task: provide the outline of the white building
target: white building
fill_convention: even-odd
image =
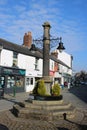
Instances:
[[[66,82],[70,83],[71,82],[72,72],[72,63],[73,59],[72,55],[69,54],[64,51],[61,53],[62,52],[58,52],[58,59],[67,65],[67,67],[60,64],[59,65],[59,72],[61,75],[61,83],[63,86],[64,82]]]
[[[42,77],[42,54],[38,52],[35,52],[35,54],[32,54],[29,50],[29,48],[15,44],[12,43],[2,39],[0,39],[0,48],[1,46],[0,53],[0,80],[3,85],[5,88],[6,92],[12,92],[12,91],[15,81],[17,82],[16,87],[17,85],[17,91],[24,91],[25,89],[26,93],[28,91],[32,91],[33,87],[34,89],[35,82],[37,79]]]
[[[43,57],[42,51],[37,48],[37,51],[34,53],[33,53],[28,49],[30,49],[32,37],[30,32],[27,34],[25,34],[24,39],[24,44],[22,45],[18,45],[10,42],[3,39],[0,39],[0,84],[1,82],[0,87],[4,87],[5,92],[7,92],[8,93],[13,91],[13,87],[15,82],[16,82],[16,91],[19,92],[24,91],[28,92],[32,91],[35,85],[35,82],[42,77],[43,67],[43,61],[42,57]],[[60,77],[57,77],[62,75],[58,72],[58,66],[59,64],[66,68],[67,67],[70,68],[70,66],[68,67],[68,65],[64,63],[60,60],[57,59],[54,55],[50,55],[50,62],[49,73],[54,79],[54,80],[59,78]],[[26,37],[31,39],[30,41],[26,39]],[[29,41],[28,43],[26,42]]]

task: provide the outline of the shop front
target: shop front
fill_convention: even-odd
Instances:
[[[0,66],[0,89],[1,87],[4,91],[4,93],[13,93],[14,89],[14,85],[15,87],[16,92],[23,92],[25,87],[25,71],[26,70],[12,67],[6,67]]]

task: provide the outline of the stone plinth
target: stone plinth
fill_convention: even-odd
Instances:
[[[41,79],[43,79],[46,87],[46,91],[48,95],[49,94],[50,96],[51,92],[52,82],[52,78],[49,76],[45,76]]]
[[[26,119],[30,119],[45,120],[49,120],[47,121],[53,120],[62,119],[66,118],[64,116],[65,114],[67,119],[72,118],[75,116],[75,107],[72,106],[71,103],[67,103],[62,100],[58,101],[47,101],[33,100],[29,100],[26,102],[22,103],[19,105],[17,104],[13,106],[13,112],[17,117]]]

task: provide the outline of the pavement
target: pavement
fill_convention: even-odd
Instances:
[[[51,121],[47,121],[27,119],[20,119],[16,117],[11,113],[10,109],[12,109],[13,105],[16,103],[21,102],[29,98],[29,93],[24,92],[20,93],[16,93],[16,95],[17,96],[13,97],[13,94],[6,94],[4,95],[4,99],[0,99],[0,130],[87,130],[87,101],[86,102],[85,98],[87,99],[87,87],[83,86],[79,87],[75,87],[68,90],[69,89],[65,88],[60,92],[63,94],[63,99],[68,102],[70,102],[76,107],[78,114],[77,118],[69,120],[70,119],[63,120]]]
[[[27,99],[28,99],[29,95],[29,93],[27,92],[23,92],[19,93],[16,93],[15,97],[14,98],[13,94],[4,94],[4,98],[0,99],[0,112],[3,111],[11,109],[15,103],[21,102]]]

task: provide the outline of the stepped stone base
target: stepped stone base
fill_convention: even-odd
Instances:
[[[75,107],[72,106],[71,103],[67,103],[62,100],[58,101],[45,101],[33,100],[29,100],[26,102],[21,103],[18,105],[19,104],[15,104],[13,107],[13,111],[14,115],[20,118],[30,119],[45,120],[49,120],[65,119],[73,118],[75,115],[75,109],[76,111]]]

